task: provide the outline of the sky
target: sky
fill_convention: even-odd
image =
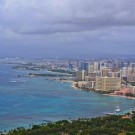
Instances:
[[[135,0],[0,0],[0,57],[7,57],[11,56],[16,57],[16,56],[23,57],[57,57],[79,57],[96,55],[127,54],[135,54]]]

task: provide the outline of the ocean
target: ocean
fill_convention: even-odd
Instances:
[[[118,106],[122,112],[129,109],[135,106],[135,100],[130,100],[125,98],[105,96],[94,92],[89,92],[75,89],[71,87],[73,85],[70,83],[63,83],[56,81],[47,80],[43,77],[31,77],[25,76],[32,72],[37,73],[44,73],[47,71],[34,71],[18,70],[12,69],[13,65],[5,64],[0,64],[0,131],[8,130],[19,127],[31,127],[32,124],[38,124],[47,122],[51,121],[54,122],[58,120],[69,119],[88,118],[93,117],[102,116],[109,112],[111,113],[115,111]],[[22,77],[18,77],[18,75],[21,76]]]

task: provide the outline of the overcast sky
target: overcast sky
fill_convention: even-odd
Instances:
[[[0,0],[0,56],[36,56],[34,57],[43,56],[60,56],[60,57],[69,55],[74,57],[81,56],[89,56],[92,54],[135,54],[135,0]]]

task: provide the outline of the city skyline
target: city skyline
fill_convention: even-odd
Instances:
[[[122,55],[127,54],[135,55],[134,51],[135,47],[134,45],[135,41],[134,37],[135,35],[135,10],[134,8],[135,4],[133,0],[129,1],[125,0],[118,0],[117,2],[112,0],[102,0],[102,4],[100,0],[74,0],[76,1],[66,0],[61,1],[59,0],[48,0],[44,1],[30,0],[29,2],[26,0],[21,1],[13,0],[0,0],[0,47],[1,45],[0,53],[0,57],[4,56],[11,57],[22,56],[31,57],[70,57],[97,56],[110,55],[116,55],[114,54]]]

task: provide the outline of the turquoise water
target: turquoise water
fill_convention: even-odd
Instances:
[[[40,123],[48,121],[55,121],[65,119],[70,119],[68,118],[75,119],[85,117],[92,117],[101,116],[108,112],[114,112],[117,106],[119,106],[120,110],[123,111],[127,110],[135,106],[135,100],[131,100],[123,98],[106,96],[92,92],[87,92],[73,89],[70,83],[62,83],[55,81],[48,81],[41,77],[17,77],[17,75],[25,75],[31,72],[37,72],[35,71],[28,71],[16,70],[12,69],[12,65],[5,65],[1,64],[0,67],[0,130],[8,130],[20,126],[28,127],[31,123]]]

